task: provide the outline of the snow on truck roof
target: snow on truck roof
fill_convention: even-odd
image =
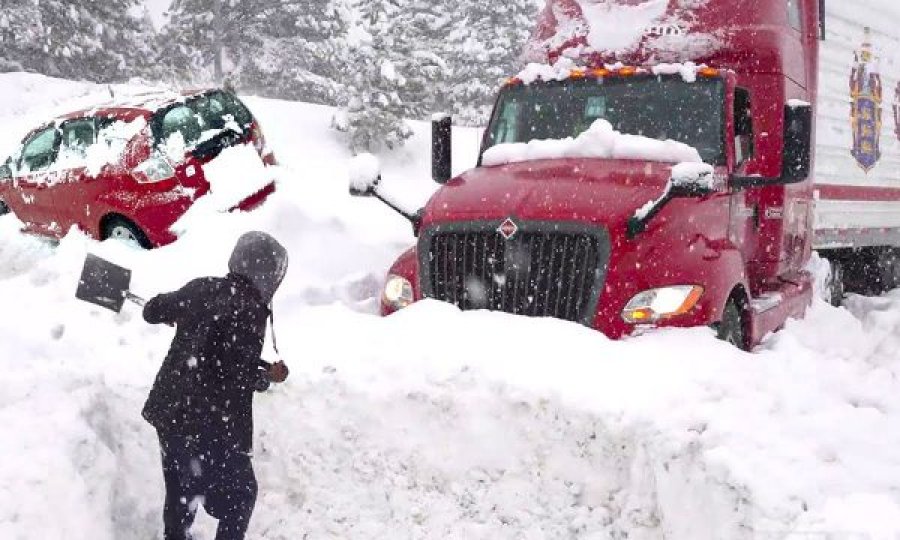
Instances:
[[[741,65],[780,72],[781,57],[789,53],[782,42],[791,29],[783,0],[754,0],[752,9],[748,9],[747,0],[547,0],[546,5],[525,48],[525,61],[552,64],[563,58],[578,60],[582,64],[593,67],[620,62],[632,65],[652,65],[664,62],[675,63],[695,62],[737,70]]]
[[[574,61],[568,58],[561,58],[554,64],[529,63],[519,74],[505,81],[507,85],[524,84],[528,85],[536,82],[561,81],[569,79],[601,79],[609,77],[627,77],[643,75],[680,75],[685,82],[691,83],[696,81],[698,77],[710,78],[720,76],[723,71],[703,64],[696,64],[692,62],[678,63],[662,63],[648,67],[627,66],[620,63],[596,68],[587,68],[578,66]]]

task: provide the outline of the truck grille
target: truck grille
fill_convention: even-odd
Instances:
[[[514,236],[507,241],[492,223],[475,230],[432,230],[423,237],[422,284],[426,296],[454,304],[463,310],[484,309],[538,317],[551,317],[591,324],[609,256],[609,239],[604,231],[567,232],[554,225],[521,226]]]

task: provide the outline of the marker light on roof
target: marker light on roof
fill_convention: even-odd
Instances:
[[[571,70],[569,76],[573,79],[582,79],[586,77],[587,73],[585,69],[584,69],[578,68],[580,69],[575,69]]]
[[[504,83],[504,86],[514,86],[518,85],[522,83],[521,79],[517,77],[510,77],[512,78],[508,78]]]
[[[630,66],[626,66],[618,69],[617,73],[621,76],[626,77],[635,75],[637,72],[637,68]]]
[[[610,71],[608,69],[604,68],[598,68],[591,71],[591,75],[598,78],[602,78],[606,77],[610,75]]]
[[[716,77],[720,75],[720,70],[713,68],[709,67],[705,67],[698,70],[698,75],[705,77]]]

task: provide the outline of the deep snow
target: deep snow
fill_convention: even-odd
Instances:
[[[250,227],[275,233],[291,250],[291,269],[276,302],[278,343],[293,372],[288,383],[256,399],[256,465],[261,492],[251,529],[251,538],[507,538],[654,539],[827,538],[802,531],[842,531],[885,540],[900,535],[900,291],[875,299],[852,297],[841,310],[817,301],[806,320],[792,322],[751,355],[730,349],[704,329],[659,332],[617,343],[576,324],[479,312],[461,313],[451,306],[425,301],[384,320],[374,315],[381,277],[395,256],[413,242],[407,222],[376,202],[347,196],[348,155],[329,126],[331,110],[324,107],[251,98],[247,101],[262,122],[269,143],[280,160],[278,194],[253,214],[221,216],[194,223],[177,244],[149,253],[114,243],[99,244],[73,232],[57,246],[18,233],[15,217],[0,218],[0,454],[0,538],[151,539],[158,531],[162,489],[155,436],[138,412],[173,331],[144,324],[132,306],[118,316],[73,300],[74,288],[85,252],[94,252],[135,269],[134,290],[142,295],[170,289],[197,275],[222,273],[234,238]],[[25,129],[65,109],[65,100],[105,89],[29,75],[0,75],[1,121],[12,128],[0,134],[0,153],[6,153]],[[384,187],[412,206],[430,194],[427,126],[419,123],[409,147],[383,159]],[[457,170],[475,162],[479,132],[456,132]],[[206,516],[197,525],[202,538],[209,538],[215,522]]]

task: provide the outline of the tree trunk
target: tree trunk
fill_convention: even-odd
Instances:
[[[223,60],[224,24],[223,5],[223,0],[215,0],[213,28],[214,72],[215,82],[221,84],[224,78]]]

